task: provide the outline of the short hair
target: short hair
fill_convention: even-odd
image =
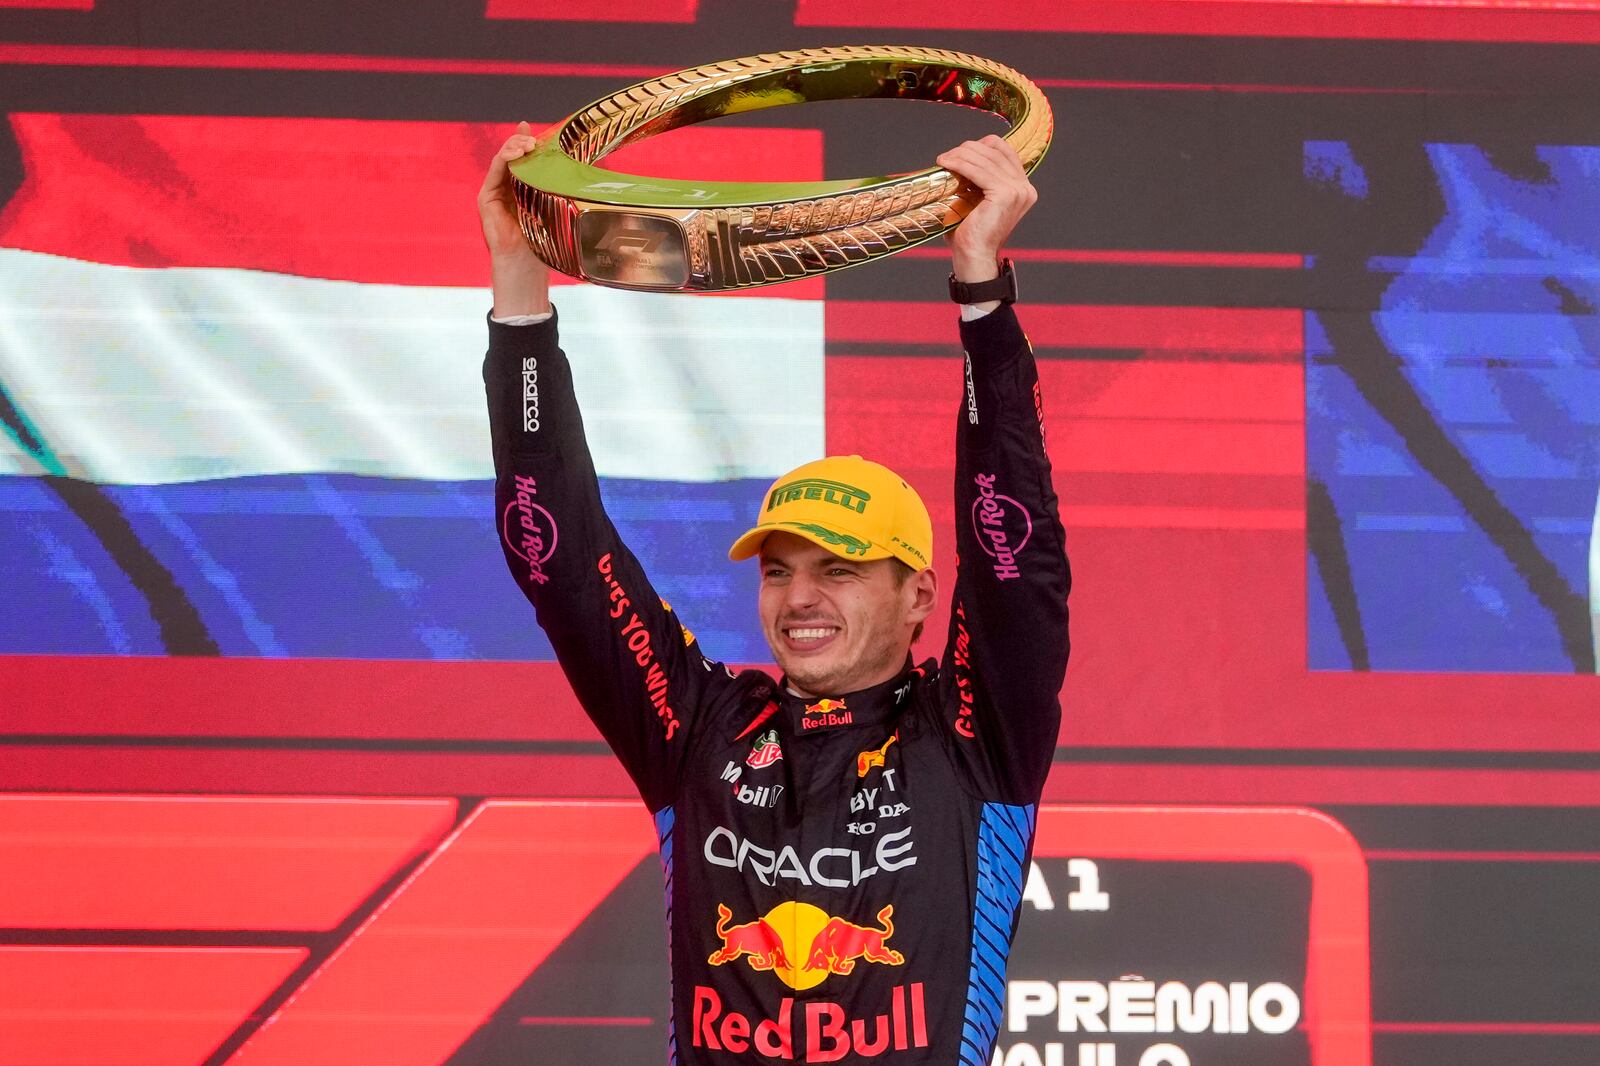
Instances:
[[[891,568],[897,587],[902,587],[913,576],[919,571],[897,557],[890,557]],[[919,622],[914,629],[911,640],[913,646],[921,637],[924,630],[924,623]]]

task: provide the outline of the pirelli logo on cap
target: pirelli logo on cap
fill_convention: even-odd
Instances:
[[[771,492],[766,510],[771,511],[786,504],[804,500],[815,500],[840,506],[857,513],[864,513],[871,498],[864,490],[839,482],[820,479],[800,479],[777,486]]]

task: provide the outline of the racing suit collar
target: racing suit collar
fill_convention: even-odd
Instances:
[[[871,687],[842,695],[812,698],[802,697],[791,692],[786,677],[779,684],[779,704],[791,728],[791,735],[802,736],[845,728],[876,725],[893,721],[898,717],[910,691],[914,668],[908,655],[904,668],[894,678]]]

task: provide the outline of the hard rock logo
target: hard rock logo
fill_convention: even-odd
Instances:
[[[754,971],[771,971],[788,987],[798,990],[814,987],[831,975],[849,975],[860,961],[899,967],[906,957],[886,945],[894,932],[892,904],[884,906],[876,915],[877,927],[858,925],[804,902],[785,901],[753,921],[737,925],[731,924],[732,910],[719,903],[716,933],[723,945],[709,956],[708,963],[717,967],[744,957]]]

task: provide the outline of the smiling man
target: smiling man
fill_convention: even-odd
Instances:
[[[818,697],[866,689],[903,673],[909,649],[935,604],[938,583],[930,564],[932,525],[920,497],[889,469],[856,456],[828,458],[805,465],[780,478],[766,495],[758,524],[736,541],[728,554],[735,562],[759,554],[762,578],[758,603],[763,632],[783,673],[788,690],[800,697]]]
[[[709,657],[658,595],[604,512],[548,290],[548,275],[518,233],[506,167],[534,143],[523,126],[494,159],[478,199],[495,289],[485,373],[506,559],[547,633],[575,693],[634,781],[656,821],[665,865],[672,986],[668,1057],[672,1063],[861,1062],[987,1065],[1003,1008],[1006,964],[1031,850],[1036,806],[1054,753],[1067,651],[1068,564],[1044,443],[1035,359],[1011,306],[1016,287],[1000,248],[1036,196],[1012,150],[998,136],[959,145],[938,160],[982,192],[982,200],[953,234],[951,291],[960,308],[966,391],[957,415],[955,530],[958,564],[944,656],[914,666],[910,650],[938,599],[930,515],[915,491],[891,470],[855,455],[823,458],[779,478],[762,498],[754,526],[730,547],[730,559],[760,558],[760,623],[783,676],[731,671]]]

